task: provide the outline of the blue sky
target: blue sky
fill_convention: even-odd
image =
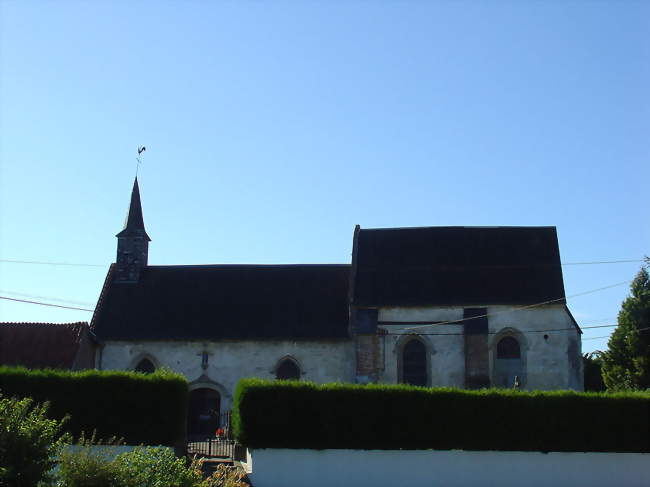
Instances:
[[[650,254],[648,206],[650,111],[650,5],[646,2],[423,2],[414,1],[192,2],[16,2],[0,1],[0,259],[96,264],[92,267],[0,263],[0,295],[93,308],[116,249],[115,234],[121,229],[133,180],[137,145],[147,146],[139,177],[150,246],[150,264],[349,262],[354,224],[369,227],[460,225],[557,225],[562,260],[568,262],[638,259]],[[567,296],[632,279],[642,262],[563,267]],[[569,300],[570,307],[582,325],[613,323],[629,287],[624,285]],[[1,321],[89,321],[91,313],[4,301],[0,301]],[[606,348],[606,338],[583,341],[584,351]],[[584,339],[607,335],[612,328],[585,330]]]

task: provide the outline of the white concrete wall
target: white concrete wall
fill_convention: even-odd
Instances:
[[[330,487],[334,486],[367,487],[425,486],[464,487],[488,486],[509,487],[608,487],[615,486],[638,487],[650,485],[650,454],[619,453],[501,452],[437,451],[321,450],[265,449],[251,451],[250,479],[255,487]]]
[[[550,305],[528,309],[523,309],[510,306],[475,306],[486,307],[488,315],[490,376],[493,377],[497,341],[506,334],[513,334],[519,341],[526,371],[524,383],[524,389],[583,389],[580,335],[563,305]],[[421,334],[423,340],[427,343],[430,355],[430,381],[432,386],[447,386],[464,387],[465,369],[463,323],[425,326],[406,323],[429,321],[437,322],[463,319],[463,307],[412,307],[408,308],[380,308],[378,321],[402,322],[406,324],[380,324],[380,328],[388,333]],[[385,341],[384,371],[379,381],[387,383],[398,383],[398,358],[404,337],[387,334]],[[456,333],[459,335],[426,335],[426,333]],[[563,331],[542,331],[550,329],[562,329]]]
[[[164,366],[185,375],[190,383],[190,388],[203,387],[213,387],[221,393],[221,411],[231,408],[234,389],[239,379],[249,377],[269,379],[275,378],[275,366],[283,357],[290,356],[299,364],[302,374],[301,379],[319,383],[332,382],[352,382],[354,378],[355,361],[353,341],[344,340],[322,340],[320,341],[232,341],[210,342],[173,342],[169,341],[143,342],[130,342],[108,341],[102,353],[101,369],[129,370],[134,368],[142,357],[149,357],[157,367]],[[201,355],[205,350],[209,355],[208,368],[203,370],[201,364]]]

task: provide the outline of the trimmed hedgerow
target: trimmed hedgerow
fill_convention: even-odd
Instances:
[[[353,449],[409,449],[531,451],[549,451],[650,452],[649,439],[650,393],[580,393],[569,391],[535,392],[489,389],[472,391],[448,388],[425,388],[402,385],[372,385],[332,384],[318,385],[311,383],[246,379],[239,382],[234,396],[233,425],[235,436],[244,445],[250,448]]]
[[[148,375],[132,372],[87,370],[78,372],[55,370],[30,370],[19,367],[0,367],[0,390],[5,397],[32,397],[36,403],[50,402],[49,416],[58,419],[69,416],[64,428],[76,437],[85,431],[89,436],[95,429],[97,438],[121,437],[126,444],[173,445],[183,438],[186,415],[188,387],[185,377],[168,371],[160,370]]]

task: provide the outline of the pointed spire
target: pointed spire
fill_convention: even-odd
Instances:
[[[130,204],[123,230],[116,235],[117,237],[138,236],[144,236],[148,241],[152,241],[147,234],[144,225],[138,181],[136,176],[133,187],[131,197]]]

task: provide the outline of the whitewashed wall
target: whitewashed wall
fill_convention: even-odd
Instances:
[[[581,339],[564,305],[548,305],[531,309],[520,309],[510,306],[487,306],[488,319],[490,375],[493,379],[496,344],[503,334],[514,330],[519,341],[526,370],[525,389],[583,389],[581,353]],[[446,386],[465,387],[465,368],[463,324],[454,324],[425,326],[409,324],[397,324],[383,325],[379,327],[389,333],[422,334],[423,340],[427,343],[430,354],[430,374],[432,386]],[[380,308],[379,321],[403,322],[442,321],[461,320],[463,316],[463,307],[412,307],[408,308]],[[398,359],[402,337],[388,334],[385,338],[385,349],[384,369],[380,382],[398,383]],[[444,335],[432,336],[425,333],[457,333],[460,335]],[[563,331],[542,332],[549,329],[567,329]]]
[[[303,373],[302,379],[317,382],[354,382],[356,357],[353,342],[346,340],[309,341],[133,342],[108,341],[101,353],[101,369],[132,370],[142,357],[150,357],[156,366],[165,366],[186,376],[192,387],[206,386],[218,389],[222,397],[222,410],[230,409],[236,381],[244,377],[275,378],[275,366],[282,357],[289,356],[297,361]],[[497,341],[502,337],[499,333],[514,330],[522,332],[519,338],[526,368],[525,389],[583,389],[580,338],[566,309],[561,305],[525,310],[502,306],[488,307],[490,375],[493,371]],[[423,336],[430,350],[430,374],[432,386],[465,387],[465,367],[463,326],[458,324],[423,326],[390,324],[379,327],[389,333],[459,333],[446,336]],[[378,320],[400,322],[457,320],[463,318],[463,307],[441,308],[381,308]],[[380,376],[380,383],[398,383],[398,358],[402,337],[388,335],[380,340],[380,352],[383,356],[383,371]],[[201,367],[201,355],[204,350],[209,353],[209,365],[205,372]],[[529,332],[562,328],[568,330],[536,333]]]
[[[459,335],[435,336],[420,335],[427,345],[430,356],[430,368],[431,386],[465,387],[465,365],[463,324],[427,326],[408,324],[392,324],[379,327],[389,333],[409,334],[440,333],[458,334]],[[378,317],[379,321],[409,322],[434,321],[447,321],[463,319],[463,308],[380,308]],[[395,335],[386,335],[385,339],[385,352],[384,371],[379,381],[386,383],[398,383],[398,360],[403,337]]]
[[[222,410],[230,409],[235,385],[240,378],[255,377],[269,379],[275,378],[275,366],[283,357],[290,356],[299,364],[302,374],[301,379],[320,383],[340,381],[345,382],[352,382],[354,378],[355,357],[353,342],[346,340],[324,340],[320,341],[232,341],[210,342],[125,342],[111,341],[107,342],[101,354],[101,369],[126,370],[133,369],[142,357],[149,357],[157,367],[164,366],[185,375],[190,383],[190,388],[203,387],[212,387],[220,391],[222,403]],[[201,364],[201,356],[204,351],[209,353],[208,369],[203,370]]]
[[[254,487],[347,487],[393,487],[397,486],[422,487],[469,487],[484,486],[513,487],[609,487],[613,486],[648,487],[650,477],[650,454],[618,453],[587,453],[493,452],[444,451],[316,450],[267,449],[251,451],[251,464],[246,466]]]

